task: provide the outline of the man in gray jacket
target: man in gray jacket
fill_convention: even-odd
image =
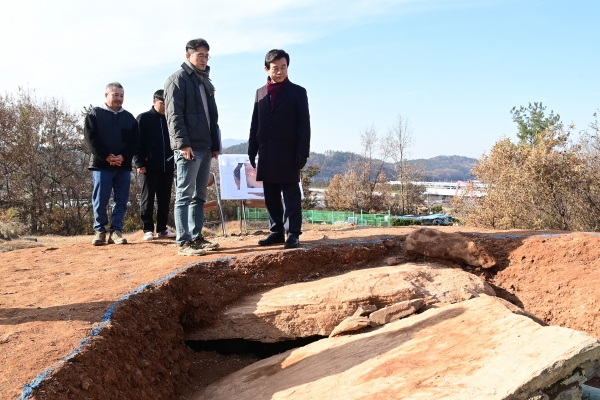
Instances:
[[[210,68],[207,64],[209,57],[209,46],[205,39],[193,39],[186,44],[186,59],[179,70],[167,79],[164,89],[164,100],[171,147],[174,151],[177,175],[175,208],[174,212],[177,236],[178,254],[187,256],[202,255],[207,251],[216,249],[218,244],[207,241],[202,234],[204,219],[204,208],[212,158],[217,158],[220,147],[218,132],[218,113],[214,95],[215,89],[209,78]]]

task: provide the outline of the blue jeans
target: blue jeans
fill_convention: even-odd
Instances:
[[[122,231],[124,222],[124,217],[127,210],[127,204],[129,199],[130,185],[130,177],[131,171],[127,170],[93,170],[93,177],[94,184],[92,198],[95,219],[94,228],[95,231],[106,231],[106,226],[108,222],[107,208],[112,192],[113,196],[112,217],[110,228],[111,232],[117,230]]]
[[[177,173],[176,182],[176,197],[174,207],[174,214],[176,226],[176,242],[180,246],[189,241],[202,237],[202,231],[204,220],[204,205],[206,201],[207,189],[209,178],[212,153],[210,148],[203,149],[193,149],[196,161],[187,160],[182,156],[180,151],[174,152]]]

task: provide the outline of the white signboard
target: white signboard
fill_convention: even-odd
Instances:
[[[221,199],[226,200],[235,200],[264,199],[263,186],[262,182],[256,180],[256,170],[250,164],[248,155],[233,154],[223,154],[218,156],[221,194]]]

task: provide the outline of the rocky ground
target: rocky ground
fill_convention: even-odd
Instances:
[[[302,237],[303,250],[262,249],[256,246],[257,236],[239,236],[217,239],[223,249],[197,259],[178,257],[172,241],[142,242],[140,233],[129,235],[129,245],[92,247],[89,237],[75,239],[39,238],[40,247],[2,253],[0,296],[0,392],[7,399],[18,398],[23,392],[23,385],[59,362],[59,368],[34,392],[38,398],[108,398],[126,387],[133,387],[127,398],[154,399],[187,398],[195,390],[257,360],[250,356],[224,356],[211,352],[194,352],[183,344],[184,331],[203,326],[228,306],[245,295],[295,282],[308,281],[360,268],[379,266],[389,257],[404,258],[405,235],[415,228],[355,228],[327,231],[308,231]],[[532,313],[549,324],[579,329],[600,339],[600,284],[600,237],[592,234],[553,232],[498,232],[447,226],[439,231],[461,231],[463,236],[479,244],[498,264],[486,269],[457,261],[435,260],[449,267],[460,268],[485,279],[501,297]],[[176,277],[144,289],[140,294],[122,301],[112,315],[112,322],[67,362],[61,363],[101,323],[107,310],[124,295],[174,272]],[[432,261],[432,256],[412,255],[412,261]],[[179,272],[175,271],[198,261],[204,262]]]

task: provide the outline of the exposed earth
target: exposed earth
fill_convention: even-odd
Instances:
[[[236,236],[214,239],[222,245],[220,250],[198,258],[177,256],[173,241],[142,242],[140,233],[126,235],[131,244],[95,247],[90,244],[91,237],[68,238],[38,237],[38,247],[2,253],[0,296],[0,391],[3,399],[17,399],[23,394],[23,387],[49,368],[56,367],[32,394],[39,399],[81,399],[122,398],[121,389],[130,388],[127,399],[188,399],[192,392],[256,361],[256,357],[193,351],[183,343],[184,331],[207,325],[222,310],[243,296],[290,283],[308,281],[357,269],[379,266],[392,256],[402,260],[406,235],[416,228],[353,228],[307,231],[302,237],[301,250],[264,249],[255,245],[260,236]],[[484,248],[498,262],[494,268],[482,269],[453,261],[435,260],[452,268],[460,268],[484,278],[493,286],[497,295],[528,311],[547,323],[584,331],[600,339],[600,235],[564,232],[489,231],[462,227],[439,227],[440,231],[461,233]],[[89,336],[103,321],[103,316],[122,297],[146,284],[158,281],[173,272],[175,276],[147,287],[116,305],[110,324]],[[87,342],[67,362],[61,361],[79,347],[82,340]],[[423,256],[412,262],[431,261]]]

